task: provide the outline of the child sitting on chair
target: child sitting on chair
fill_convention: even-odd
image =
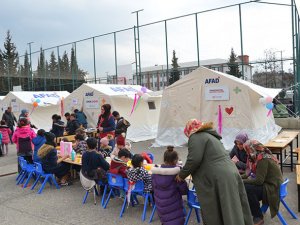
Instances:
[[[81,134],[76,134],[75,137],[75,146],[73,148],[76,153],[78,153],[83,154],[87,149],[87,143],[84,139],[84,136]]]
[[[178,159],[178,152],[174,151],[172,146],[168,146],[168,147],[164,154],[164,164],[162,164],[160,168],[154,167],[151,169],[152,173],[152,186],[154,194],[154,199],[156,204],[157,210],[160,220],[162,224],[184,224],[185,218],[185,214],[184,213],[182,195],[187,194],[188,190],[186,181],[178,182],[174,179],[179,172],[181,168],[176,166]]]
[[[111,158],[113,159],[114,157],[118,156],[118,152],[121,151],[119,150],[125,147],[125,137],[123,135],[119,135],[116,139],[116,145],[113,150],[111,154]]]
[[[105,137],[101,139],[100,142],[100,148],[99,150],[101,154],[102,154],[104,158],[109,157],[110,157],[111,152],[112,148],[113,147],[109,146],[109,141],[107,137]]]
[[[118,156],[113,158],[112,159],[110,167],[110,173],[117,174],[121,175],[122,177],[127,178],[126,169],[127,171],[127,162],[131,159],[131,155],[130,151],[124,148],[118,152]]]
[[[142,155],[138,154],[135,154],[132,158],[131,163],[133,167],[134,168],[130,168],[127,172],[127,176],[129,180],[129,181],[134,183],[138,181],[138,180],[142,180],[144,184],[144,192],[148,192],[152,191],[152,183],[151,176],[145,168],[144,170],[143,163],[144,159]]]

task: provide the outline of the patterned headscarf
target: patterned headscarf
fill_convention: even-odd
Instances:
[[[188,121],[184,130],[184,133],[188,138],[193,134],[199,131],[204,129],[208,129],[213,127],[213,123],[212,122],[208,123],[203,123],[200,121],[196,119],[192,119]]]
[[[266,158],[272,159],[273,160],[278,163],[278,160],[273,156],[272,152],[261,143],[256,140],[247,140],[243,145],[243,146],[247,153],[250,157],[256,163],[260,160]]]

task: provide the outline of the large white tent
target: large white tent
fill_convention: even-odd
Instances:
[[[240,131],[244,131],[248,134],[250,138],[256,139],[264,143],[277,135],[280,129],[275,123],[273,114],[267,116],[268,110],[264,105],[259,102],[260,97],[275,97],[280,91],[280,89],[271,89],[262,87],[224,73],[208,69],[204,67],[200,67],[164,90],[162,99],[157,138],[156,138],[154,146],[165,146],[170,145],[179,146],[187,143],[187,138],[183,132],[186,122],[190,119],[195,118],[204,121],[213,121],[216,129],[218,130],[221,121],[222,127],[221,133],[223,145],[226,149],[230,149],[233,145],[235,137]]]
[[[18,92],[9,92],[1,102],[1,108],[3,112],[10,106],[12,107],[12,111],[17,118],[18,119],[22,109],[27,109],[29,112],[31,121],[36,127],[45,129],[47,131],[51,129],[52,124],[52,120],[51,118],[53,114],[61,114],[61,99],[67,97],[70,93],[66,91],[38,91],[34,92],[24,91]],[[34,108],[32,103],[35,101],[39,101],[38,106]]]
[[[132,106],[134,101],[134,97],[137,92],[141,90],[142,87],[138,85],[122,85],[100,84],[82,84],[79,88],[72,92],[65,100],[65,111],[71,112],[75,109],[80,109],[82,108],[88,119],[88,127],[96,128],[101,105],[107,103],[112,105],[112,111],[117,111],[127,120],[131,123],[131,125],[128,130],[126,138],[133,141],[141,141],[156,138],[160,108],[161,98],[161,93],[158,93],[147,90],[147,93],[142,96],[136,108],[132,114],[131,113]]]

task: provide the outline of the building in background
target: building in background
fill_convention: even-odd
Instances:
[[[141,69],[141,85],[146,87],[154,91],[161,90],[168,86],[167,65],[156,65],[149,67],[145,67]],[[224,59],[216,58],[217,59],[200,60],[200,65],[208,68],[214,70],[226,73],[229,71],[228,64],[228,59]],[[198,68],[198,61],[193,61],[191,62],[179,63],[179,67],[178,69],[180,74],[180,78],[191,72],[197,68]],[[252,80],[252,67],[249,63],[249,55],[244,55],[243,65],[244,69],[244,79],[251,82]],[[133,80],[129,79],[127,80],[131,81],[127,84],[137,84],[137,75],[133,69],[132,73]],[[242,63],[241,56],[238,56],[237,62],[239,65],[239,69],[242,73]],[[172,65],[168,65],[168,75],[170,75],[172,69]]]

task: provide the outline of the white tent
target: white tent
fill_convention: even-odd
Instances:
[[[138,85],[121,85],[99,84],[83,84],[65,99],[65,111],[72,112],[75,108],[80,110],[83,105],[83,110],[88,119],[88,127],[96,127],[101,105],[107,103],[112,105],[112,112],[117,111],[126,119],[131,123],[127,133],[127,139],[134,141],[140,141],[156,138],[160,108],[161,98],[161,94],[148,90],[147,93],[142,96],[134,112],[130,115],[136,92],[141,90],[142,87]]]
[[[2,107],[4,112],[10,105],[12,107],[12,111],[17,118],[18,119],[22,109],[26,109],[29,111],[32,124],[33,124],[40,129],[44,129],[48,132],[51,128],[52,124],[52,120],[51,118],[53,114],[61,114],[61,101],[62,97],[66,98],[70,93],[66,91],[38,91],[34,92],[24,91],[18,92],[12,92],[8,93],[2,101]],[[39,101],[38,105],[35,109],[33,106],[33,101]]]
[[[248,134],[250,138],[256,139],[264,143],[278,134],[280,128],[275,123],[273,114],[267,116],[268,110],[263,104],[259,103],[259,98],[264,97],[275,97],[280,91],[280,89],[271,89],[262,87],[224,73],[208,69],[204,67],[200,67],[164,90],[162,99],[160,116],[157,136],[154,146],[163,146],[172,145],[179,146],[187,143],[187,138],[183,132],[186,122],[190,119],[195,118],[204,121],[213,121],[217,131],[219,127],[219,119],[222,123],[222,128],[221,132],[223,145],[226,149],[230,149],[233,145],[235,137],[240,131],[244,131]]]

